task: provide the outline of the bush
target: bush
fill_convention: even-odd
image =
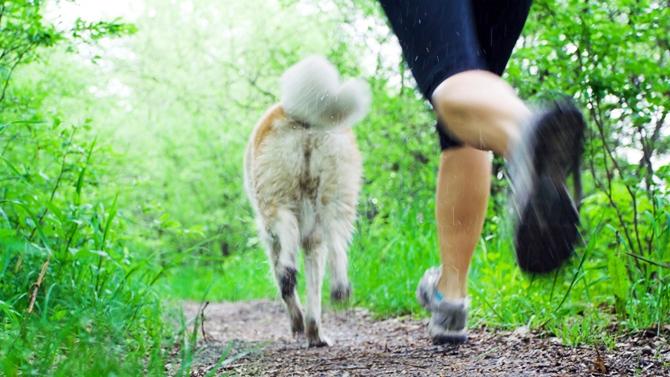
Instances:
[[[73,124],[60,120],[63,114],[45,112],[42,105],[50,93],[28,85],[11,85],[14,73],[27,63],[48,53],[38,48],[54,47],[57,42],[72,43],[88,38],[123,34],[132,28],[117,22],[88,24],[81,21],[69,32],[59,32],[42,20],[40,1],[3,1],[0,6],[0,87],[2,91],[0,102],[0,249],[0,375],[74,375],[110,374],[135,375],[141,370],[154,374],[163,372],[163,343],[165,334],[159,302],[151,286],[158,274],[150,256],[130,249],[120,236],[124,229],[124,220],[119,218],[115,188],[103,186],[107,160],[113,157],[108,146],[96,142],[89,122]]]

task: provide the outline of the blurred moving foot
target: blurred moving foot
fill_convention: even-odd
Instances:
[[[429,333],[432,339],[433,344],[457,344],[464,343],[467,339],[466,321],[467,321],[468,302],[467,298],[453,300],[444,298],[441,293],[437,290],[437,282],[440,276],[440,267],[432,267],[427,270],[420,281],[416,293],[417,299],[422,306],[432,313],[429,325]]]
[[[577,180],[583,151],[585,123],[582,113],[571,100],[564,99],[553,103],[550,107],[538,113],[526,129],[519,145],[510,155],[510,178],[513,192],[512,203],[516,216],[514,244],[518,263],[522,270],[532,273],[545,273],[557,269],[573,254],[575,245],[579,238],[579,213],[565,185],[567,173],[573,171]]]

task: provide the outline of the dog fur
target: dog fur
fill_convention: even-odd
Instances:
[[[310,57],[289,68],[281,78],[281,103],[270,108],[257,123],[247,146],[244,164],[245,189],[256,215],[259,236],[267,251],[280,292],[288,310],[292,332],[296,335],[306,333],[309,347],[330,345],[321,328],[321,288],[327,258],[330,274],[331,300],[347,301],[351,291],[348,275],[347,249],[353,234],[357,202],[361,183],[362,163],[351,126],[367,115],[371,96],[366,82],[352,79],[341,84],[338,72],[324,57]],[[303,248],[307,293],[307,305],[304,317],[296,291],[296,256],[299,248]]]

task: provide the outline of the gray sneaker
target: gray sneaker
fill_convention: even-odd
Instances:
[[[416,293],[417,299],[422,306],[432,313],[429,325],[429,333],[434,344],[457,344],[464,343],[467,339],[467,334],[466,325],[469,302],[468,298],[458,299],[445,299],[436,287],[441,272],[439,267],[432,267],[427,270],[420,281]]]

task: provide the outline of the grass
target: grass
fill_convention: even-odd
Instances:
[[[198,295],[208,292],[204,300],[226,300],[233,301],[275,297],[275,285],[271,279],[271,275],[267,259],[263,251],[257,249],[242,255],[233,255],[219,263],[207,266],[187,265],[176,269],[165,283],[164,288],[167,295],[177,298],[190,299],[199,299]]]
[[[86,132],[82,127],[45,122],[38,117],[26,120],[23,113],[4,112],[5,122],[0,137],[4,145],[0,172],[4,185],[0,193],[2,221],[0,225],[0,247],[3,251],[0,260],[0,327],[0,372],[4,375],[61,375],[97,373],[105,375],[129,375],[138,370],[145,370],[151,374],[161,371],[165,356],[161,349],[166,333],[161,306],[151,285],[155,271],[142,260],[146,254],[128,255],[124,244],[117,239],[118,224],[116,196],[112,193],[94,193],[95,176],[105,170],[95,162],[98,152],[96,142],[79,137]]]

